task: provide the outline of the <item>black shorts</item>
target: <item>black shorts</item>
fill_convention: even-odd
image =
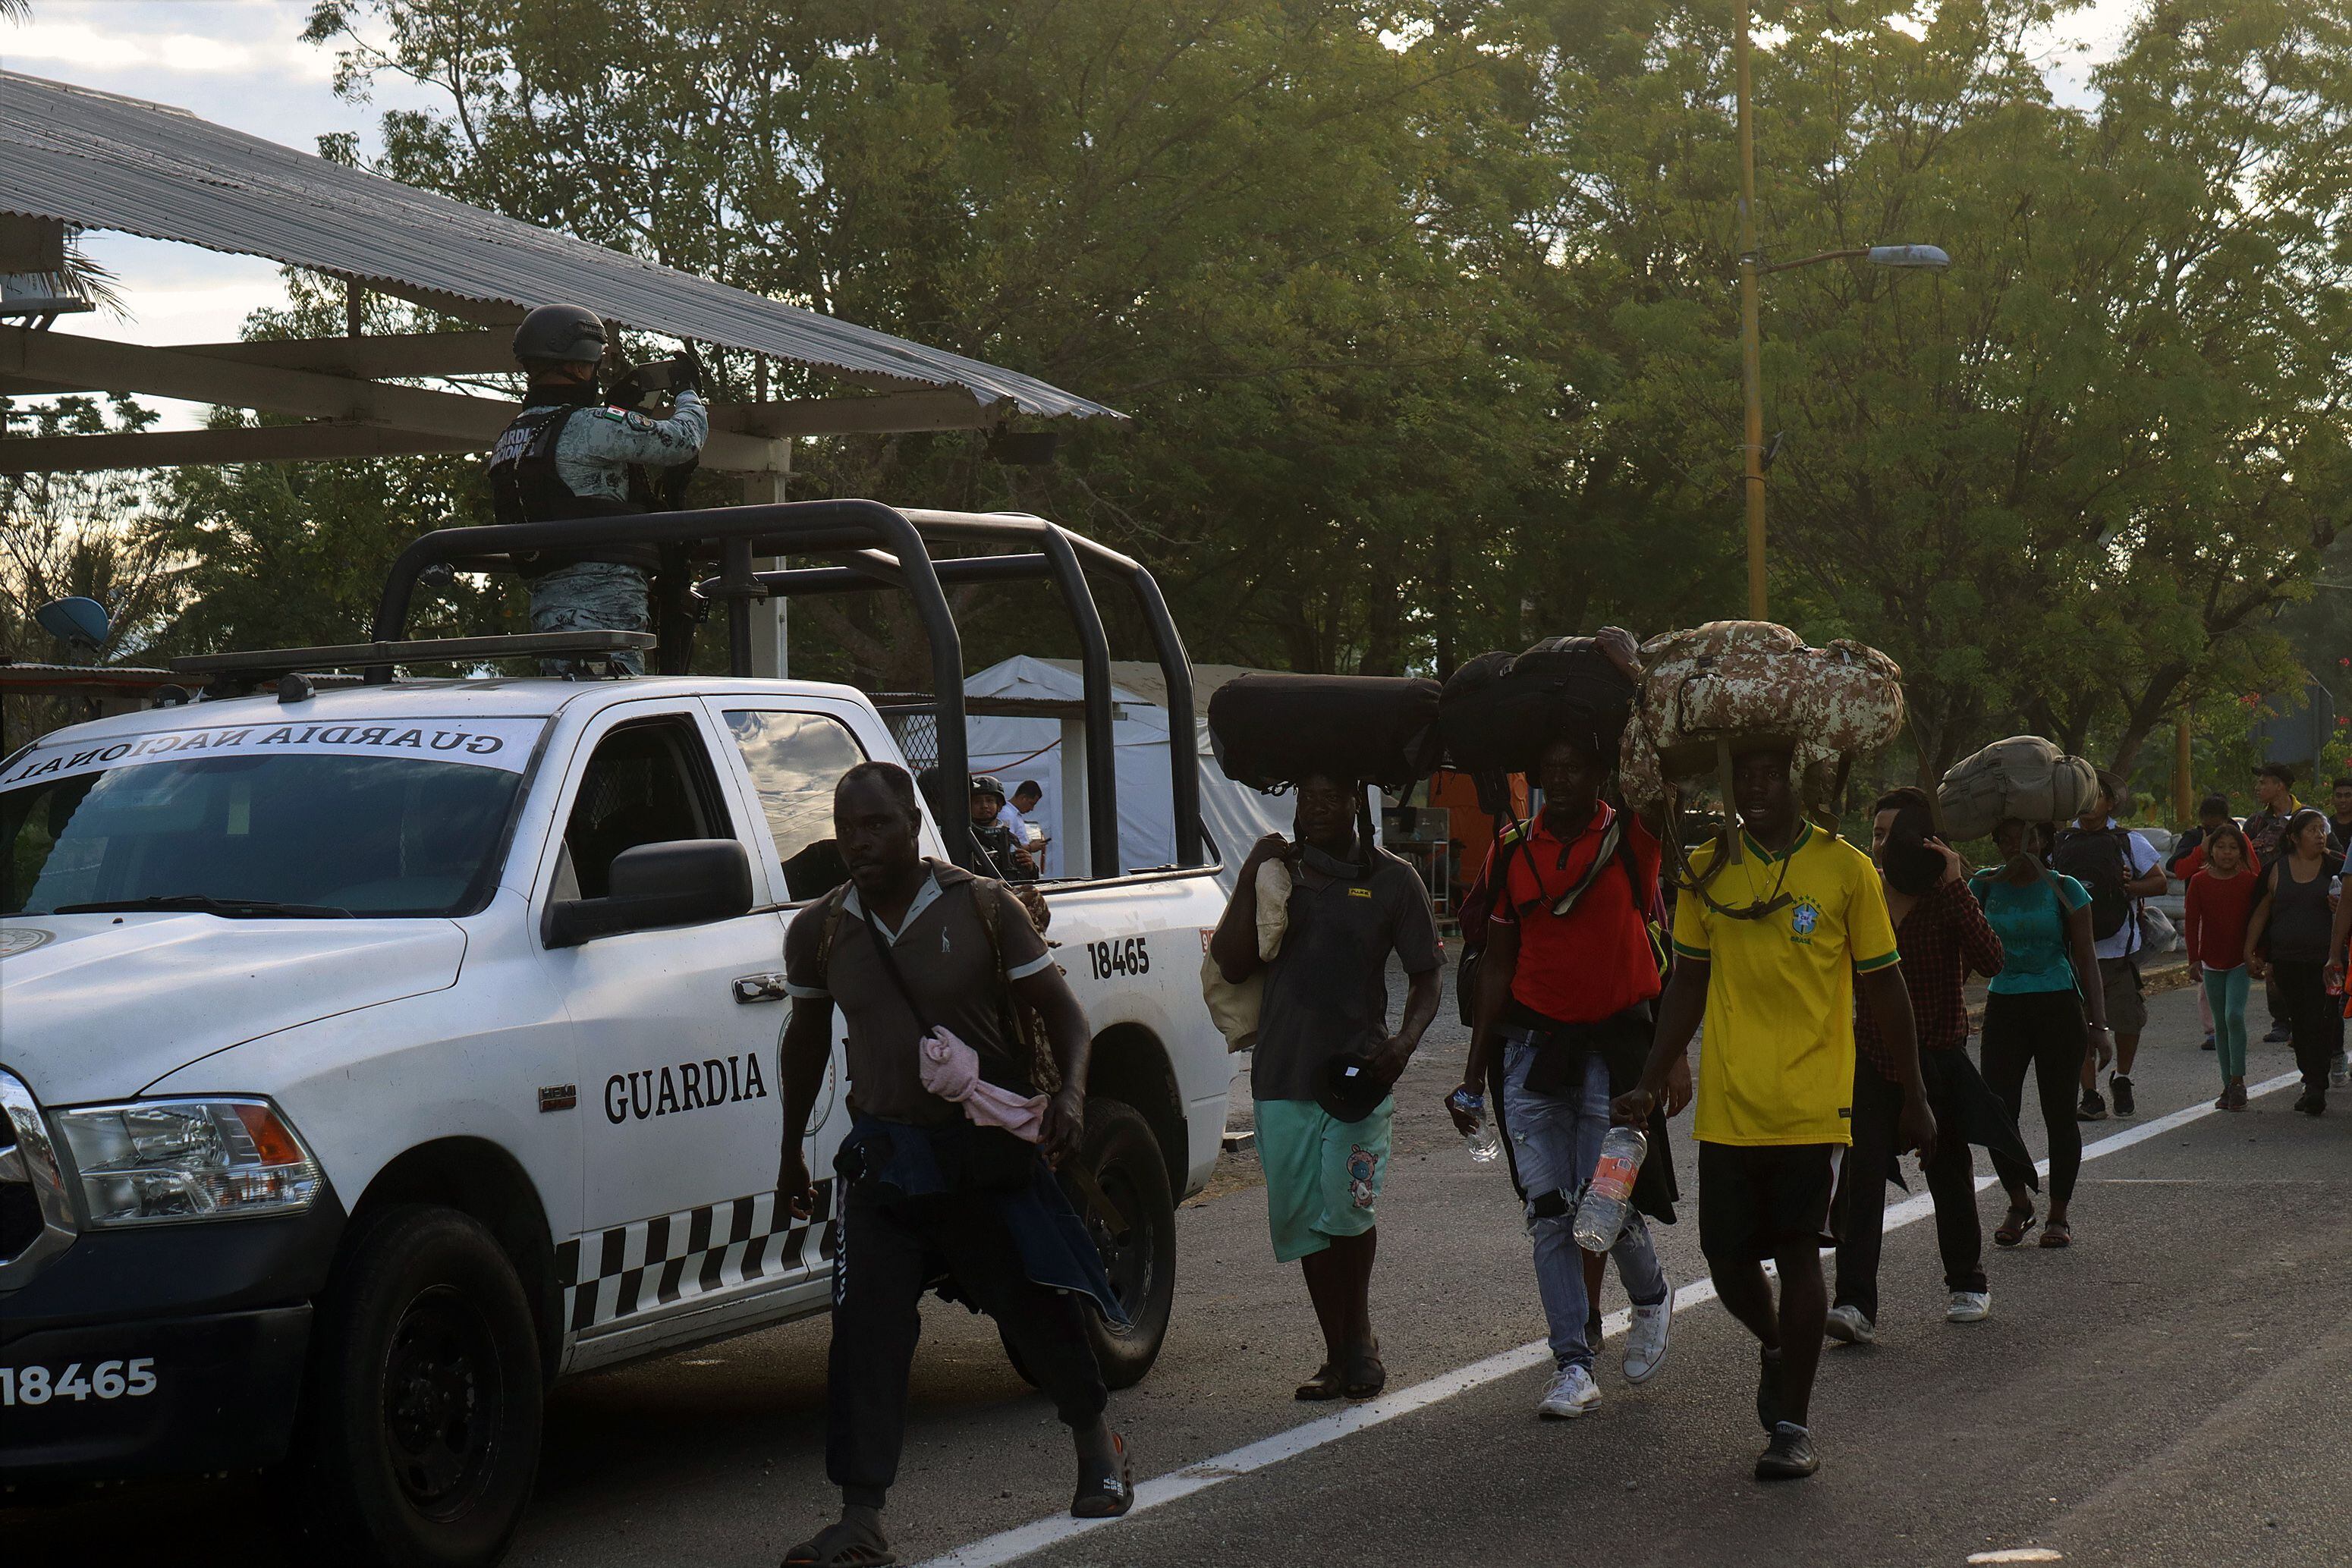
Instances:
[[[1718,1269],[1834,1245],[1826,1230],[1840,1145],[1738,1145],[1703,1142],[1698,1145],[1700,1246],[1711,1267]]]

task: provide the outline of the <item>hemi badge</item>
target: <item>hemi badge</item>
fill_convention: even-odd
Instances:
[[[566,1084],[541,1087],[539,1091],[539,1106],[541,1113],[574,1109],[577,1103],[577,1089],[575,1084]]]

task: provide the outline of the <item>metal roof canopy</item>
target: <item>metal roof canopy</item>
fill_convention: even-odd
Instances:
[[[20,438],[0,443],[0,474],[483,449],[509,417],[510,403],[373,380],[513,371],[507,330],[529,307],[552,300],[580,303],[629,328],[767,355],[880,390],[877,395],[714,405],[705,466],[751,473],[788,473],[791,436],[995,427],[1015,414],[1124,418],[1115,411],[1037,380],[660,266],[215,125],[182,110],[0,70],[0,256],[46,253],[62,224],[273,258],[478,323],[490,330],[362,337],[355,329],[342,338],[152,348],[0,325],[0,395],[110,391],[245,407],[312,422],[257,429]]]

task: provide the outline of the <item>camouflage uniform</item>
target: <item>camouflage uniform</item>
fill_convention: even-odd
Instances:
[[[672,416],[663,421],[637,413],[600,406],[582,407],[565,424],[555,446],[556,476],[576,496],[629,503],[629,466],[671,467],[696,461],[708,434],[708,416],[702,398],[692,391],[679,392]],[[591,559],[557,568],[530,580],[530,620],[534,632],[585,630],[650,631],[649,582],[646,571],[635,566]],[[542,660],[542,673],[558,676],[585,669],[583,660]],[[633,674],[643,674],[642,655],[631,652],[611,656],[611,662]],[[547,404],[526,403],[526,413]]]

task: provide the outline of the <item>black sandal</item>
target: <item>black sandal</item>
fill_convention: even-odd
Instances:
[[[1131,1460],[1121,1436],[1112,1434],[1116,1469],[1082,1460],[1078,1482],[1069,1512],[1076,1519],[1113,1519],[1129,1513],[1134,1500]]]
[[[1344,1396],[1343,1380],[1339,1372],[1333,1363],[1328,1361],[1321,1364],[1310,1379],[1297,1387],[1294,1399],[1303,1402],[1317,1402],[1335,1400]]]
[[[1386,1371],[1379,1354],[1379,1342],[1375,1339],[1359,1349],[1349,1357],[1343,1391],[1346,1397],[1351,1400],[1369,1400],[1380,1395],[1385,1387]]]
[[[2042,1249],[2053,1249],[2069,1248],[2072,1243],[2070,1220],[2053,1219],[2045,1228],[2040,1242]]]
[[[2039,1216],[2032,1210],[2011,1207],[2002,1225],[1993,1232],[1993,1241],[1998,1248],[2011,1249],[2018,1247],[2039,1222]]]
[[[791,1548],[782,1559],[783,1568],[892,1568],[898,1561],[877,1524],[845,1518],[820,1531],[814,1539]]]

